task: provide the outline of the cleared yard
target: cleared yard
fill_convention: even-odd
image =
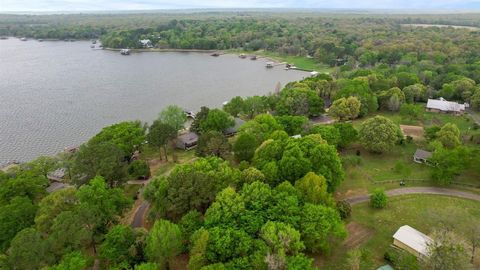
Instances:
[[[416,140],[423,139],[424,137],[424,128],[421,126],[402,125],[400,125],[400,127],[402,131],[405,136],[409,136]]]
[[[392,242],[392,236],[399,227],[403,225],[409,225],[426,234],[431,235],[435,228],[445,223],[453,227],[457,235],[465,240],[468,240],[467,233],[469,224],[478,224],[480,227],[480,203],[473,201],[456,198],[434,195],[406,195],[388,199],[389,203],[385,209],[379,210],[371,209],[367,203],[363,203],[353,207],[352,216],[348,222],[358,228],[365,228],[372,233],[364,240],[364,234],[355,233],[358,229],[353,231],[353,235],[358,235],[361,243],[358,247],[362,252],[362,265],[361,269],[374,269],[386,263],[383,258],[385,250],[389,247]],[[314,256],[317,265],[323,269],[330,269],[334,270],[347,269],[346,254],[348,250],[343,243],[334,249],[330,255],[322,256]],[[476,267],[480,267],[480,251],[476,251]],[[344,243],[351,243],[354,239],[350,239]]]

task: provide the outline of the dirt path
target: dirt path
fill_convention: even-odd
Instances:
[[[403,195],[414,194],[429,194],[456,197],[478,201],[480,201],[480,195],[474,193],[452,189],[445,188],[431,187],[410,187],[408,188],[402,188],[394,189],[386,191],[387,196],[391,197]],[[366,194],[368,195],[363,195],[352,197],[346,199],[349,203],[353,205],[364,202],[369,201],[370,195]]]

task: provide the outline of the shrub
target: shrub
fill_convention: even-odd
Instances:
[[[342,157],[342,163],[344,167],[357,166],[361,164],[362,162],[362,158],[357,155],[347,155],[349,156]]]
[[[147,162],[143,160],[134,160],[128,167],[128,173],[132,179],[146,179],[150,177],[150,170],[149,166]]]
[[[378,188],[376,189],[375,189],[370,197],[370,203],[373,208],[380,209],[386,207],[387,203],[387,197],[383,189]]]
[[[337,209],[342,219],[346,219],[351,216],[352,208],[349,202],[345,200],[342,200],[337,202]]]

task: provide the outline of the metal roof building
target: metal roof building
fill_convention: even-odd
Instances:
[[[433,241],[431,238],[424,234],[407,225],[403,225],[405,226],[400,227],[397,231],[393,236],[394,241],[393,245],[406,251],[417,257],[428,257],[428,244]]]
[[[426,107],[428,111],[444,112],[463,113],[465,110],[465,104],[460,104],[456,102],[448,101],[442,98],[438,99],[428,99],[428,101]]]

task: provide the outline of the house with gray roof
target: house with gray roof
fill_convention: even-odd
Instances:
[[[245,121],[239,118],[235,118],[234,120],[235,122],[234,126],[231,127],[226,129],[224,132],[224,135],[228,137],[231,136],[235,135],[238,131],[241,126],[245,123]]]
[[[432,157],[432,152],[429,152],[421,149],[417,149],[415,153],[414,152],[413,160],[417,163],[428,163],[430,158]]]
[[[189,150],[196,147],[198,142],[198,138],[199,138],[197,134],[193,132],[186,132],[186,133],[179,135],[176,140],[176,147],[180,149],[187,150]]]

